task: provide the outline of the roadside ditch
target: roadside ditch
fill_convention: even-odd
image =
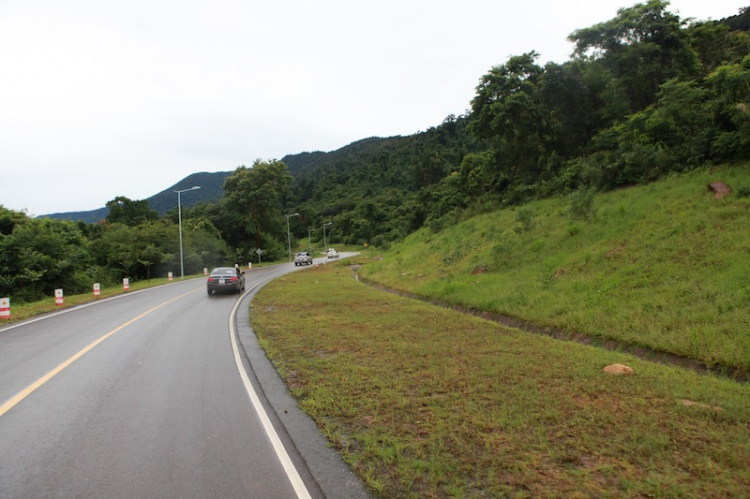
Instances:
[[[509,327],[522,330],[529,333],[551,337],[560,340],[567,341],[632,355],[641,359],[666,365],[689,369],[698,373],[725,377],[741,383],[750,383],[750,371],[740,368],[718,364],[709,366],[693,359],[669,353],[657,351],[648,348],[578,332],[573,332],[546,326],[542,326],[510,316],[453,304],[445,301],[426,298],[422,296],[388,287],[367,279],[361,278],[357,272],[362,265],[351,265],[352,276],[358,281],[375,289],[411,299],[417,300],[465,314],[471,315]]]

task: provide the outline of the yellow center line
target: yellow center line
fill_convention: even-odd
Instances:
[[[84,348],[65,361],[57,367],[20,392],[1,406],[0,407],[0,418],[6,413],[31,394],[74,362],[98,345],[119,331],[130,325],[151,313],[165,306],[170,303],[196,292],[198,290],[194,290],[166,301],[145,312],[107,333]]]

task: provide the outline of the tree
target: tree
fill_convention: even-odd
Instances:
[[[216,227],[207,218],[191,217],[183,219],[183,223],[185,255],[185,269],[187,273],[199,272],[202,268],[226,265],[231,253]],[[228,263],[237,263],[232,260]]]
[[[105,204],[109,211],[105,219],[111,223],[122,223],[131,227],[136,226],[148,221],[156,221],[159,217],[158,212],[150,209],[147,200],[132,200],[123,196],[119,196]]]
[[[540,100],[546,111],[549,133],[549,144],[546,146],[563,159],[568,159],[578,156],[584,151],[596,129],[601,125],[601,121],[597,115],[596,98],[585,78],[585,65],[580,61],[572,61],[564,64],[548,63],[540,79],[539,90]]]
[[[483,76],[477,90],[477,94],[472,101],[472,116],[471,129],[479,138],[490,140],[495,154],[494,160],[497,176],[504,176],[519,184],[530,185],[536,183],[542,174],[548,134],[547,124],[539,93],[539,84],[544,70],[534,63],[538,55],[535,51],[519,56],[511,57],[506,64],[493,67],[487,75]]]
[[[8,235],[12,234],[14,227],[20,223],[24,223],[30,219],[26,213],[12,210],[6,208],[2,205],[0,205],[0,234],[4,235]]]
[[[675,79],[663,84],[656,103],[603,131],[594,138],[593,145],[599,150],[592,155],[592,161],[598,165],[597,179],[592,184],[604,188],[611,188],[628,183],[652,181],[671,171],[683,171],[703,164],[708,158],[712,137],[716,132],[706,100],[708,93],[693,82],[681,82]]]
[[[750,53],[750,37],[746,32],[733,31],[724,23],[713,21],[691,25],[688,29],[691,44],[695,49],[702,68],[702,73],[706,75],[712,72],[720,66],[738,61]]]
[[[507,183],[507,177],[493,175],[492,168],[492,156],[491,152],[487,151],[482,153],[475,153],[467,154],[462,161],[460,169],[458,173],[460,182],[461,191],[468,197],[477,199],[489,192],[498,191],[502,190],[506,186],[503,182]]]
[[[275,160],[269,161],[256,160],[250,169],[240,165],[225,181],[224,186],[226,206],[235,213],[239,222],[243,224],[244,230],[253,236],[256,249],[265,247],[263,234],[267,234],[279,241],[285,237],[282,208],[285,197],[288,192],[292,179],[287,167],[283,162]]]
[[[627,103],[627,113],[641,111],[654,102],[660,85],[675,77],[689,79],[695,78],[700,73],[698,57],[689,42],[688,34],[682,29],[684,24],[678,16],[667,11],[670,2],[662,0],[649,0],[648,2],[619,10],[616,18],[590,27],[574,31],[568,39],[576,45],[574,56],[601,66],[611,75],[602,91],[602,99],[608,102],[613,100]],[[606,116],[614,120],[623,118],[625,114]]]
[[[714,156],[718,159],[726,160],[735,159],[750,159],[750,56],[746,56],[740,63],[723,65],[719,67],[707,77],[706,82],[714,97],[712,103],[719,132],[713,143],[712,150]]]
[[[0,291],[5,296],[12,296],[23,301],[33,301],[50,294],[57,288],[63,288],[70,292],[79,292],[92,285],[86,281],[85,270],[91,266],[91,259],[88,249],[89,245],[74,222],[41,218],[43,219],[19,219],[10,234],[0,234]]]
[[[420,188],[429,186],[438,182],[444,177],[449,169],[448,163],[441,157],[439,153],[433,150],[431,152],[422,154],[420,158],[414,164],[412,175],[414,180],[414,184]]]

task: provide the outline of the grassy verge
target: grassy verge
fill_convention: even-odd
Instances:
[[[156,278],[158,279],[142,280],[129,283],[129,291],[124,291],[122,284],[116,286],[102,287],[98,298],[94,297],[93,292],[93,288],[91,293],[64,296],[64,305],[60,306],[56,305],[54,296],[37,302],[22,303],[18,304],[11,299],[11,319],[0,321],[0,327],[5,324],[22,321],[41,314],[75,306],[105,298],[126,293],[168,284],[171,282],[166,278]],[[203,273],[190,276],[185,276],[185,279],[203,277]],[[174,282],[180,280],[176,278]]]
[[[509,330],[499,325],[419,302],[379,292],[353,280],[348,268],[335,264],[285,276],[265,286],[252,302],[252,321],[261,341],[299,402],[378,497],[741,497],[750,489],[750,386],[649,363],[621,354]],[[603,366],[622,362],[636,370],[633,376],[613,376],[602,373]],[[701,404],[685,406],[683,399]]]
[[[650,184],[589,197],[579,196],[535,202],[525,206],[477,216],[435,234],[425,228],[392,247],[381,260],[363,270],[363,277],[393,288],[463,306],[508,315],[540,325],[606,338],[694,359],[710,366],[716,364],[750,372],[750,233],[748,226],[750,171],[749,165],[698,171]],[[709,181],[722,180],[735,189],[731,196],[718,200],[706,189]]]

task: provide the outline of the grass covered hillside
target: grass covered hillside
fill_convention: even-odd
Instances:
[[[695,359],[710,366],[718,365],[749,372],[750,364],[750,165],[700,170],[652,183],[601,194],[579,192],[567,197],[534,202],[524,206],[476,216],[436,233],[423,228],[386,252],[381,260],[359,270],[363,278],[389,287],[467,307],[504,314],[540,325],[615,340]],[[707,184],[720,180],[732,188],[731,195],[717,200]]]

